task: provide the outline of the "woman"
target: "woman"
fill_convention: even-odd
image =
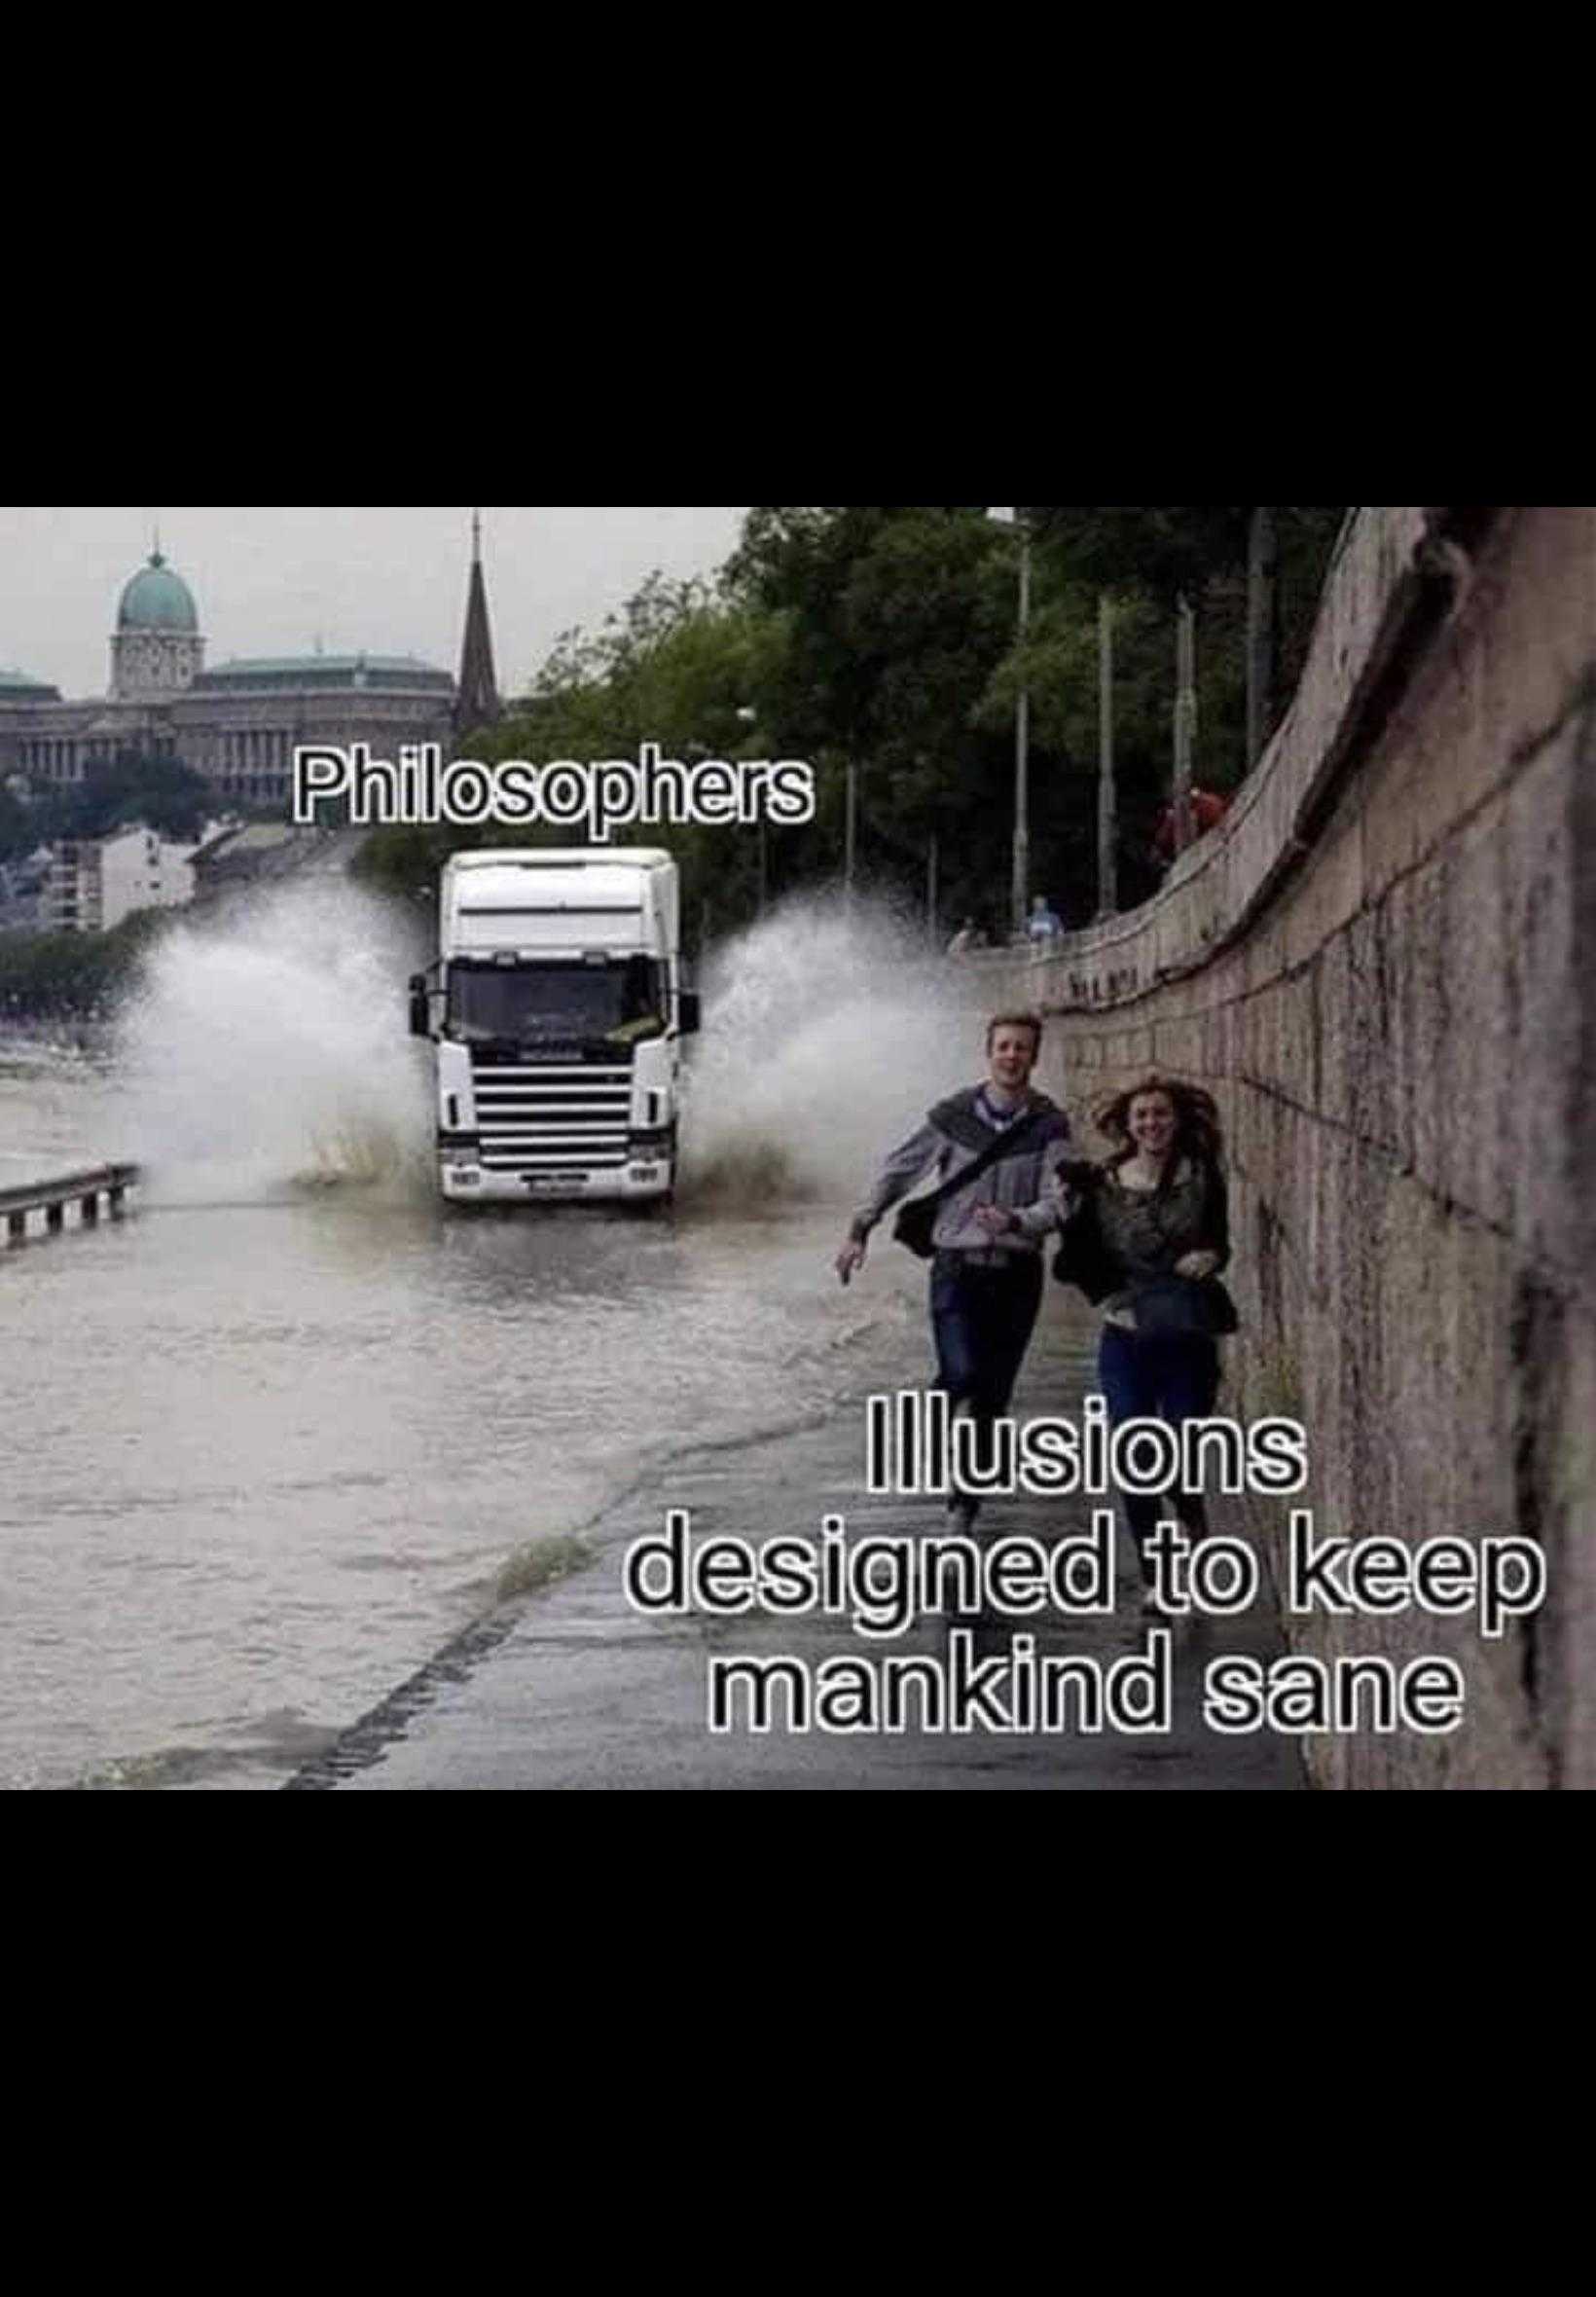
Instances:
[[[1078,1224],[1071,1221],[1063,1274],[1080,1282],[1071,1261],[1092,1279],[1083,1287],[1101,1302],[1100,1386],[1114,1427],[1131,1418],[1157,1417],[1174,1426],[1212,1414],[1219,1384],[1218,1334],[1234,1329],[1234,1311],[1224,1289],[1212,1281],[1229,1260],[1228,1206],[1216,1106],[1203,1089],[1155,1074],[1099,1105],[1093,1119],[1116,1151],[1082,1189]],[[1144,1583],[1151,1580],[1143,1547],[1168,1503],[1153,1495],[1124,1493],[1124,1505],[1138,1546]],[[1176,1491],[1174,1511],[1192,1538],[1207,1537],[1206,1513],[1198,1492]]]
[[[1088,1193],[1106,1280],[1117,1280],[1104,1304],[1097,1376],[1114,1428],[1125,1419],[1162,1419],[1170,1424],[1210,1417],[1219,1391],[1219,1333],[1237,1322],[1226,1293],[1211,1281],[1231,1258],[1231,1226],[1224,1184],[1224,1146],[1213,1095],[1155,1074],[1093,1111],[1093,1120],[1114,1148]],[[1125,1509],[1142,1556],[1142,1577],[1149,1578],[1143,1548],[1165,1505],[1148,1493],[1125,1493]],[[1208,1538],[1208,1520],[1197,1491],[1175,1491],[1176,1514],[1195,1540]]]

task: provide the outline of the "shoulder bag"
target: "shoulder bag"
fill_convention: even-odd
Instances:
[[[894,1238],[920,1259],[930,1259],[934,1255],[933,1234],[936,1211],[945,1200],[984,1172],[1042,1112],[1033,1109],[999,1133],[971,1161],[934,1190],[909,1201],[898,1210],[893,1228]]]
[[[1119,1269],[1104,1245],[1097,1215],[1096,1188],[1099,1184],[1096,1169],[1087,1164],[1068,1176],[1078,1190],[1078,1200],[1062,1225],[1059,1244],[1051,1266],[1055,1281],[1080,1290],[1090,1304],[1096,1305],[1120,1286]]]
[[[1159,1336],[1198,1334],[1213,1337],[1225,1336],[1238,1331],[1239,1319],[1232,1299],[1225,1286],[1215,1277],[1194,1279],[1172,1275],[1150,1281],[1133,1290],[1130,1302],[1139,1333]]]

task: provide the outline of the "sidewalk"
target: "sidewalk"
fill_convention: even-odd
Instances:
[[[1295,1789],[1301,1782],[1295,1742],[1270,1733],[1225,1738],[1201,1724],[1201,1675],[1217,1651],[1265,1655],[1281,1646],[1272,1618],[1190,1622],[1174,1628],[1174,1728],[1166,1734],[1031,1732],[799,1734],[707,1731],[707,1670],[710,1655],[793,1655],[816,1664],[831,1655],[949,1654],[950,1622],[933,1613],[890,1642],[866,1643],[843,1617],[644,1619],[628,1604],[621,1565],[632,1540],[663,1535],[667,1509],[690,1510],[693,1547],[719,1533],[759,1541],[781,1534],[818,1541],[824,1513],[845,1514],[850,1537],[947,1530],[940,1501],[865,1496],[863,1394],[820,1426],[730,1451],[707,1449],[677,1464],[665,1486],[623,1500],[583,1531],[594,1564],[473,1626],[287,1783],[294,1789],[836,1788]],[[1124,1537],[1114,1617],[958,1620],[978,1660],[1007,1652],[1015,1631],[1034,1635],[1037,1654],[1090,1655],[1106,1664],[1146,1645]],[[1090,1320],[1073,1314],[1046,1319],[1027,1367],[1015,1414],[1076,1414],[1089,1366]],[[1087,1529],[1085,1505],[1020,1498],[990,1502],[980,1529],[1052,1539]],[[925,1376],[919,1352],[900,1381],[910,1387]]]

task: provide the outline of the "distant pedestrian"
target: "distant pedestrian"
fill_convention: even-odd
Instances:
[[[1044,895],[1034,896],[1027,926],[1027,938],[1034,947],[1047,948],[1062,937],[1064,930],[1063,923]]]
[[[886,1212],[933,1168],[945,1186],[926,1222],[925,1250],[932,1261],[929,1301],[939,1387],[976,1421],[984,1457],[993,1423],[1004,1413],[1038,1312],[1042,1290],[1041,1238],[1056,1225],[1063,1203],[1057,1185],[1070,1137],[1068,1119],[1050,1099],[1029,1086],[1043,1032],[1039,1017],[1024,1013],[996,1015],[987,1028],[988,1078],[931,1108],[923,1125],[893,1151],[852,1221],[834,1266],[845,1287],[864,1261],[870,1232]],[[970,1523],[980,1503],[957,1493],[949,1503]],[[961,1185],[957,1176],[979,1163],[983,1167]]]
[[[1229,799],[1194,785],[1190,792],[1191,843],[1221,823],[1228,811]],[[1168,865],[1176,857],[1176,807],[1172,801],[1160,814],[1155,833],[1154,850],[1159,860]]]
[[[1173,1426],[1212,1414],[1220,1382],[1218,1338],[1235,1328],[1234,1308],[1216,1276],[1229,1260],[1228,1210],[1222,1141],[1215,1101],[1199,1087],[1155,1073],[1099,1106],[1094,1121],[1115,1147],[1105,1166],[1071,1168],[1082,1188],[1065,1233],[1065,1254],[1072,1278],[1103,1310],[1098,1375],[1112,1426],[1134,1418],[1158,1418]],[[1201,1493],[1179,1489],[1163,1496],[1124,1493],[1124,1506],[1142,1561],[1144,1586],[1151,1584],[1144,1545],[1169,1505],[1193,1539],[1208,1536]]]
[[[962,956],[977,945],[977,928],[973,918],[966,917],[959,930],[949,942],[946,953],[950,957]]]

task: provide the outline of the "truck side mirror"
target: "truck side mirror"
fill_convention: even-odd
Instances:
[[[701,1029],[701,1001],[699,993],[683,991],[678,996],[678,1026],[680,1034],[684,1036],[698,1034]]]
[[[409,986],[410,996],[410,1032],[413,1037],[426,1039],[431,1037],[426,976],[421,973],[411,977]]]

